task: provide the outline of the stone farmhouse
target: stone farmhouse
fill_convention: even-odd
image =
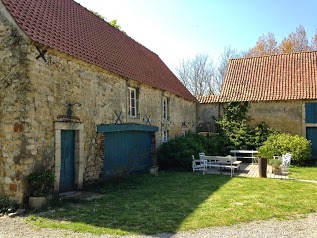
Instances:
[[[140,170],[149,168],[153,163],[156,148],[170,137],[185,134],[188,130],[196,131],[196,107],[197,101],[157,55],[121,31],[116,29],[77,3],[72,0],[0,0],[0,184],[0,195],[6,195],[21,203],[26,195],[26,177],[31,171],[50,169],[54,171],[56,179],[54,190],[58,192],[82,189],[83,185],[98,180],[121,175],[130,170]]]
[[[312,141],[313,157],[317,158],[317,55],[316,51],[274,55],[259,57],[248,58],[230,59],[221,92],[219,96],[205,96],[197,98],[200,103],[197,110],[197,131],[212,131],[214,128],[213,117],[217,118],[221,113],[221,109],[224,104],[231,101],[249,102],[250,108],[248,112],[252,119],[250,124],[254,125],[264,121],[272,128],[295,135],[300,135]]]

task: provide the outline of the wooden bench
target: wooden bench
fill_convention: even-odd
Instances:
[[[227,156],[228,157],[220,156],[204,156],[204,159],[207,160],[207,168],[211,168],[213,167],[221,169],[230,169],[231,173],[231,177],[232,177],[235,169],[238,170],[240,169],[240,164],[241,166],[242,161],[238,161],[235,157]]]

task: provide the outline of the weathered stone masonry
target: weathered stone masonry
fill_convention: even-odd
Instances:
[[[305,121],[304,109],[303,108],[305,103],[311,101],[305,100],[293,100],[291,101],[273,101],[251,102],[249,104],[248,115],[250,119],[249,123],[252,127],[256,125],[263,121],[270,127],[282,132],[289,133],[293,135],[298,135],[305,136],[305,130],[306,128],[303,121]],[[197,131],[215,131],[215,123],[214,118],[219,118],[223,113],[223,109],[226,105],[226,103],[207,103],[203,104],[199,104],[197,107],[197,125],[198,123]]]
[[[9,21],[0,12],[0,73],[0,162],[0,191],[5,191],[10,196],[16,196],[18,200],[22,198],[22,193],[19,188],[23,186],[23,172],[34,162],[28,157],[34,152],[33,147],[28,143],[33,141],[28,137],[30,130],[30,124],[28,118],[28,106],[30,103],[28,96],[31,90],[30,81],[27,76],[27,64],[28,42],[17,29],[12,28]]]
[[[40,56],[37,60],[39,53],[36,47],[42,50],[47,48],[45,46],[31,42],[18,28],[13,22],[9,22],[2,12],[0,18],[0,90],[0,193],[11,197],[18,201],[22,201],[26,194],[25,181],[25,176],[37,168],[45,169],[50,168],[56,169],[59,165],[56,154],[60,149],[56,139],[59,135],[60,128],[78,128],[78,134],[76,134],[76,150],[78,154],[77,169],[77,186],[81,187],[83,182],[98,180],[101,176],[103,165],[102,149],[103,139],[96,131],[96,126],[102,124],[114,124],[117,119],[116,114],[121,113],[121,122],[126,123],[134,123],[145,124],[149,118],[152,125],[161,128],[156,135],[156,145],[161,143],[162,128],[169,130],[170,136],[180,135],[185,130],[195,130],[196,122],[196,103],[182,98],[172,94],[111,73],[103,69],[57,51],[48,48],[45,56],[46,62]],[[139,88],[139,115],[136,119],[129,118],[127,110],[127,91],[129,86]],[[162,120],[162,96],[169,97],[170,118],[167,122]],[[73,116],[79,119],[68,121],[66,116],[69,104],[73,104],[72,108]]]

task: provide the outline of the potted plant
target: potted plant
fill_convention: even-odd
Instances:
[[[37,172],[33,172],[31,173],[26,177],[28,182],[30,195],[29,198],[29,207],[33,209],[39,209],[47,204],[48,200],[51,196],[54,183],[55,177],[52,171],[51,170],[47,170],[45,171]]]
[[[150,167],[150,174],[153,175],[157,175],[158,173],[159,166],[158,165],[154,165]]]
[[[280,174],[281,172],[281,167],[280,167],[282,163],[283,162],[279,159],[272,159],[272,161],[271,159],[269,163],[272,167],[272,173],[276,174]]]

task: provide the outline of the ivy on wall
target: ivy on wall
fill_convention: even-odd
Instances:
[[[268,127],[264,121],[260,123],[254,127],[249,126],[247,122],[251,119],[247,115],[248,110],[249,106],[248,102],[229,102],[224,108],[224,116],[215,122],[218,126],[218,131],[223,137],[225,145],[227,152],[231,149],[256,149],[267,139],[270,134],[274,133],[274,130]]]

